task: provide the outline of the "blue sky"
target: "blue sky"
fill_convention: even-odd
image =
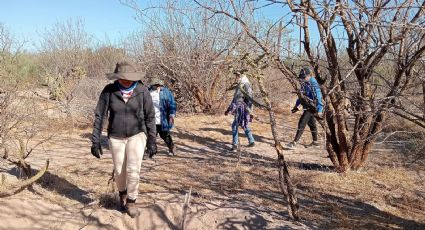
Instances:
[[[25,39],[31,41],[26,45],[30,50],[33,43],[37,44],[40,40],[39,36],[46,28],[50,28],[59,22],[65,22],[70,19],[82,19],[84,23],[87,32],[100,40],[104,40],[106,36],[113,42],[125,37],[129,33],[140,29],[141,25],[134,18],[137,12],[123,5],[117,0],[0,0],[0,23],[3,23],[14,35],[20,39]]]
[[[19,40],[27,40],[25,48],[33,51],[40,41],[40,35],[46,29],[51,28],[58,22],[65,22],[71,19],[73,20],[80,19],[84,22],[86,31],[95,38],[94,42],[99,41],[109,40],[112,44],[116,44],[132,32],[143,29],[142,24],[135,19],[136,14],[135,10],[123,5],[117,0],[0,0],[0,23],[4,24]],[[262,10],[265,16],[272,19],[277,19],[286,14],[288,10],[276,5],[271,7],[267,7]],[[298,27],[291,36],[298,38]],[[148,0],[139,0],[138,3],[147,4]]]

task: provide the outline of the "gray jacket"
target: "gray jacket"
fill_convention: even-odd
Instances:
[[[236,86],[234,94],[232,101],[229,106],[227,111],[230,111],[232,104],[236,104],[238,102],[244,102],[247,106],[250,111],[252,111],[253,105],[252,101],[248,98],[251,97],[252,99],[253,95],[252,88],[250,83],[248,82],[241,82]],[[242,88],[249,97],[245,96],[245,94],[241,91],[241,87]]]
[[[93,128],[92,141],[94,143],[100,143],[100,137],[103,125],[103,121],[109,111],[108,127],[107,131],[109,136],[127,138],[142,132],[144,132],[149,140],[154,140],[156,137],[155,112],[150,94],[147,88],[139,83],[134,90],[132,95],[126,104],[123,99],[117,83],[116,83],[106,85],[101,93],[97,105],[95,113],[94,130]]]

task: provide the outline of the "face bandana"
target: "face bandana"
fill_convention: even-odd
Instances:
[[[152,85],[151,88],[151,90],[155,91],[156,90],[161,86],[158,85]]]

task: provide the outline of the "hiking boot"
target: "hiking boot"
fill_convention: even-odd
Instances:
[[[318,141],[314,141],[309,145],[315,147],[320,147],[320,143]]]
[[[169,148],[168,156],[175,156],[176,154],[176,148],[174,144],[171,148]]]
[[[303,146],[306,148],[315,147],[320,147],[320,143],[318,141],[314,141],[311,143]]]
[[[294,141],[289,143],[286,145],[286,148],[291,150],[295,150],[296,148],[297,143]]]
[[[135,200],[127,199],[127,202],[125,208],[126,206],[126,211],[129,216],[133,218],[138,217],[140,213],[135,203],[137,201]]]
[[[127,190],[123,191],[119,191],[119,193],[120,211],[124,211],[127,209],[125,208],[127,197]]]
[[[255,142],[252,142],[248,144],[247,147],[254,147],[255,146]]]
[[[236,153],[238,149],[238,145],[233,144],[231,150],[231,152]]]

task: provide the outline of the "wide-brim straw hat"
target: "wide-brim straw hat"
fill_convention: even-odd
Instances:
[[[109,80],[116,80],[123,79],[133,81],[137,81],[142,80],[143,76],[142,72],[138,72],[134,64],[127,61],[117,62],[115,69],[113,73],[107,73],[106,75]]]

